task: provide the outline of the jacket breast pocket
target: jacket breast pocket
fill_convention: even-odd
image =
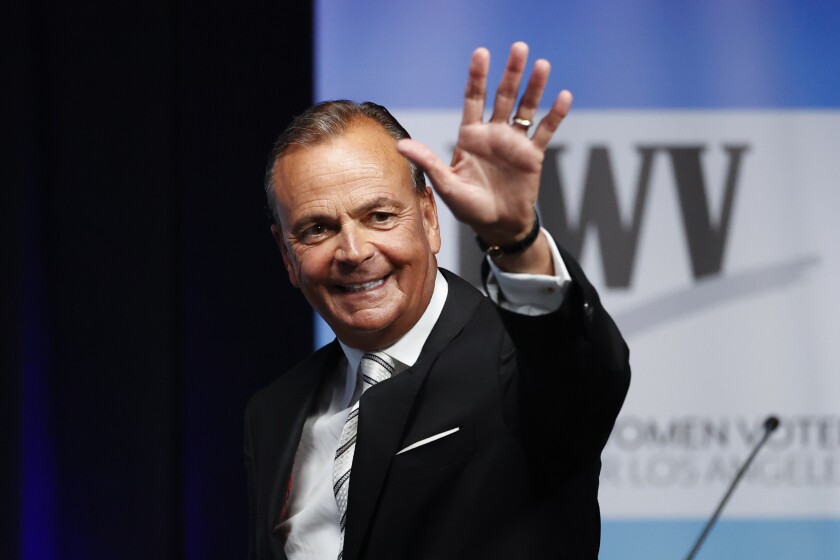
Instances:
[[[424,477],[431,477],[436,474],[442,474],[455,467],[473,454],[475,446],[473,426],[460,425],[431,431],[428,435],[417,434],[406,440],[400,451],[393,458],[388,478],[387,486],[417,480]]]

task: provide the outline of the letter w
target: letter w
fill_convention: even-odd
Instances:
[[[645,207],[655,147],[639,147],[642,163],[636,187],[636,196],[630,226],[624,226],[620,214],[612,168],[607,147],[593,146],[590,151],[580,217],[575,228],[569,223],[560,168],[560,156],[565,147],[550,147],[547,151],[541,179],[539,202],[542,218],[546,228],[565,249],[579,260],[582,250],[584,237],[590,223],[597,228],[607,287],[629,287],[634,264],[643,212]]]

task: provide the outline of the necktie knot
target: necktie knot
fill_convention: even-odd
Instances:
[[[365,353],[360,361],[359,372],[363,385],[363,391],[368,388],[391,377],[395,368],[393,359],[383,352]]]

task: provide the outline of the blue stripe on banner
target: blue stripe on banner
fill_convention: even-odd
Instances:
[[[766,520],[721,520],[714,526],[697,556],[698,559],[733,560],[780,560],[784,559],[835,560],[840,557],[840,519],[810,519]],[[703,527],[706,519],[673,521],[660,520],[630,521],[604,521],[602,528],[602,539],[600,559],[607,560],[678,560],[686,557]]]
[[[550,59],[555,67],[547,91],[569,88],[575,94],[577,108],[811,108],[840,107],[840,2],[801,2],[793,0],[734,2],[723,0],[687,3],[658,0],[627,2],[620,0],[572,4],[554,0],[486,2],[482,0],[407,2],[384,0],[316,0],[316,95],[318,99],[344,98],[374,100],[392,108],[459,108],[469,55],[476,46],[487,46],[495,57],[490,82],[497,82],[508,47],[516,40],[525,40],[532,46],[532,55]]]
[[[313,329],[314,341],[314,349],[318,349],[333,341],[335,335],[327,323],[316,313],[314,313]]]

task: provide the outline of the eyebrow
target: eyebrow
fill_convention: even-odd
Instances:
[[[397,207],[400,205],[392,198],[384,196],[379,196],[366,202],[354,210],[354,212],[365,214],[370,212],[378,208],[387,207]]]

